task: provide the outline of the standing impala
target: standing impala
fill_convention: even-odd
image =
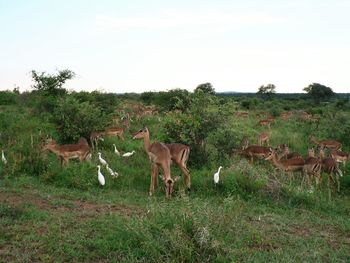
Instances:
[[[258,137],[258,145],[262,146],[265,141],[268,147],[269,146],[270,138],[270,132],[268,131],[266,132],[260,133]]]
[[[43,148],[42,150],[45,151],[49,150],[50,151],[54,153],[60,159],[61,165],[68,164],[69,160],[70,159],[74,159],[78,158],[81,162],[90,158],[91,156],[91,151],[89,146],[82,140],[77,144],[58,145],[55,140],[51,139],[47,139],[46,144]]]
[[[337,161],[338,162],[343,164],[344,174],[345,175],[346,168],[346,164],[347,162],[350,158],[350,153],[346,153],[338,150],[331,150],[330,153],[330,157]]]
[[[160,167],[163,169],[164,175],[163,179],[166,187],[166,197],[170,198],[173,190],[174,181],[171,177],[170,165],[171,163],[171,157],[169,148],[163,143],[158,142],[150,143],[150,137],[148,129],[144,128],[145,129],[141,130],[134,135],[133,139],[144,139],[144,148],[149,157],[151,164],[151,178],[150,189],[149,194],[152,195],[154,191],[154,186],[157,175],[158,176]]]
[[[311,142],[317,145],[321,148],[325,147],[331,149],[337,150],[341,150],[342,144],[339,142],[335,140],[317,140],[314,136],[310,136],[310,142]]]

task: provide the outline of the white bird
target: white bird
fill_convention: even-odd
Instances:
[[[122,156],[125,157],[129,157],[135,153],[134,149],[132,152],[128,152],[123,154]]]
[[[117,177],[120,175],[118,173],[113,171],[108,165],[107,163],[106,167],[108,171],[111,175],[111,176],[116,178]]]
[[[99,160],[102,165],[107,165],[107,162],[101,157],[101,153],[99,152],[98,151],[98,156]]]
[[[216,186],[219,182],[219,179],[220,171],[222,168],[222,166],[220,166],[218,170],[214,175],[214,182]]]
[[[113,144],[114,148],[114,152],[119,156],[120,156],[120,153],[117,149],[115,144]]]
[[[99,165],[97,165],[98,171],[98,179],[99,183],[103,186],[105,185],[105,179],[103,175],[100,170],[101,166]]]
[[[3,149],[2,152],[2,162],[5,164],[7,164],[7,159],[5,157]]]

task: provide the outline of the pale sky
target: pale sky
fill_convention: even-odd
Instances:
[[[75,79],[67,82],[65,87],[72,90],[98,90],[118,93],[168,90],[175,88],[182,88],[191,91],[200,83],[211,82],[216,91],[229,91],[256,92],[259,86],[271,83],[276,85],[277,92],[301,92],[304,87],[314,82],[320,83],[330,87],[336,92],[350,92],[350,0],[178,0],[174,1],[162,0],[99,0],[0,0],[0,90],[13,89],[15,84],[19,86],[21,91],[30,89],[31,81],[30,71],[34,70],[55,73],[55,69],[70,69],[77,74]]]

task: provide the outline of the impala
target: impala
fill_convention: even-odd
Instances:
[[[269,147],[270,137],[270,132],[268,131],[266,132],[260,133],[258,137],[258,145],[262,146],[265,141]]]
[[[331,179],[334,183],[334,179],[333,175],[337,176],[336,177],[337,187],[338,191],[340,191],[340,188],[339,175],[342,176],[341,172],[339,169],[339,168],[338,164],[336,160],[330,157],[325,157],[324,149],[322,148],[320,148],[319,152],[319,156],[322,163],[322,172],[324,172],[328,174],[328,189],[330,186],[330,181]]]
[[[289,148],[286,144],[282,144],[278,147],[281,151],[282,152],[278,154],[277,157],[278,160],[285,159],[302,158],[302,155],[300,153],[296,152],[291,152],[290,153]]]
[[[350,158],[350,153],[346,153],[338,150],[331,150],[330,153],[330,157],[337,161],[338,162],[343,164],[344,174],[345,176],[346,167],[346,163]]]
[[[269,119],[263,119],[264,120],[260,120],[258,123],[258,125],[263,126],[267,126],[270,130],[270,124],[274,121],[272,121]]]
[[[249,145],[249,140],[247,136],[243,136],[243,137],[240,143],[241,150],[245,150]]]
[[[98,149],[98,140],[102,139],[103,134],[104,136],[104,131],[95,131],[91,133],[90,137],[90,141],[93,151],[94,149],[94,148]]]
[[[308,156],[305,160],[305,164],[303,168],[303,169],[304,178],[309,186],[310,183],[310,179],[309,181],[310,176],[314,177],[316,181],[316,186],[320,183],[321,179],[321,172],[322,164],[320,159],[315,157],[315,153],[313,148],[312,148],[308,150]]]
[[[58,145],[55,140],[51,139],[47,139],[46,144],[43,148],[42,150],[45,151],[49,150],[50,151],[54,153],[60,159],[61,165],[68,164],[69,160],[70,159],[74,159],[78,158],[81,162],[90,158],[91,156],[91,152],[90,148],[87,144],[83,143],[74,144]]]
[[[314,136],[310,136],[310,142],[311,142],[317,145],[321,148],[325,147],[331,149],[337,150],[341,150],[342,144],[339,142],[335,140],[320,140],[322,141],[317,140]]]
[[[255,145],[250,145],[252,146],[248,146],[246,149],[242,150],[237,150],[238,154],[248,157],[249,157],[251,162],[253,162],[253,157],[264,158],[269,155],[272,150],[274,150],[270,147],[267,147]]]
[[[291,172],[296,171],[300,171],[302,170],[305,163],[305,162],[303,158],[295,158],[283,160],[278,160],[277,157],[275,150],[272,150],[269,155],[264,159],[267,160],[271,160],[271,161],[276,167],[277,168],[285,172],[288,172],[290,177]]]
[[[163,180],[165,184],[166,188],[166,197],[170,198],[173,190],[174,181],[171,177],[170,165],[171,163],[171,156],[169,148],[163,143],[158,142],[150,143],[150,135],[148,129],[144,128],[136,133],[133,137],[133,139],[144,139],[144,148],[150,160],[152,169],[151,174],[151,178],[150,189],[149,194],[152,195],[154,191],[154,187],[155,181],[158,176],[160,166],[163,170],[164,174]]]
[[[116,136],[121,139],[124,140],[124,135],[123,137],[124,132],[124,129],[123,128],[111,127],[112,128],[108,128],[104,131],[104,135],[111,136]]]

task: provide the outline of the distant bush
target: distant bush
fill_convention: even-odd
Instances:
[[[17,100],[19,96],[18,93],[13,92],[9,91],[0,91],[0,105],[7,105],[16,104]]]

